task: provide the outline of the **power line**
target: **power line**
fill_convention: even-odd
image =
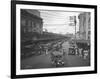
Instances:
[[[63,18],[56,16],[58,17],[52,16],[48,16],[44,15],[40,17],[47,19],[45,18],[50,19],[50,18],[53,19],[51,18],[58,19],[63,19],[61,20],[65,19],[64,20],[68,17],[65,18]]]
[[[72,13],[70,12],[75,13],[82,13],[86,11],[70,11],[66,10],[68,11],[62,10],[48,10],[42,9],[38,9],[41,13],[41,11],[50,12],[59,12],[68,13]]]
[[[65,17],[63,18],[67,17],[65,18],[69,17],[67,16],[55,15],[43,14],[40,15],[42,16],[53,17],[61,18]]]
[[[55,13],[51,13],[45,12],[41,12],[42,16],[44,13],[46,15],[55,16],[59,17],[57,16],[62,17],[66,17],[61,15],[62,14]]]
[[[49,26],[47,25],[52,26],[53,26],[56,25],[54,26],[59,25],[68,25],[66,24],[43,24],[45,25]]]

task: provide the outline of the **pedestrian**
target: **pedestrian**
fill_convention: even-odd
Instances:
[[[75,48],[75,55],[78,55],[78,48]]]
[[[45,54],[46,56],[48,53],[48,46],[46,45],[44,46]]]
[[[88,55],[89,51],[88,52],[87,46],[83,51],[83,58],[86,59]]]
[[[82,56],[82,50],[84,49],[80,48],[79,49],[79,56],[83,57]]]
[[[88,50],[84,50],[84,52],[83,50],[84,54],[83,58],[86,59],[88,56]]]

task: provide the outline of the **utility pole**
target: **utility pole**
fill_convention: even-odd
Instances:
[[[74,16],[74,20],[75,26],[75,44],[76,42],[76,22],[77,24],[76,20],[76,16]]]

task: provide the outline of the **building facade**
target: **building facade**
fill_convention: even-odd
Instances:
[[[91,27],[90,22],[91,17],[90,16],[90,12],[83,12],[85,13],[81,13],[78,18],[79,18],[79,35],[80,39],[89,40],[90,40],[90,39],[91,34],[90,36],[91,32],[90,25]]]
[[[34,34],[35,36],[38,32],[38,34],[42,34],[43,30],[43,22],[41,17],[40,16],[40,12],[37,10],[21,9],[21,34],[22,40],[29,40],[30,38],[30,40],[34,38],[35,37]]]

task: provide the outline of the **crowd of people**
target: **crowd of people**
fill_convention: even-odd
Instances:
[[[85,58],[83,59],[87,59],[87,57],[91,56],[89,55],[90,53],[90,44],[88,43],[75,42],[69,43],[68,50],[69,51],[64,50],[67,49],[65,45],[65,48],[63,48],[63,44],[66,44],[64,43],[69,41],[68,40],[64,40],[63,38],[63,40],[49,41],[51,42],[43,43],[38,43],[31,46],[32,51],[33,55],[38,54],[36,55],[41,55],[45,54],[45,55],[49,54],[50,56],[51,63],[55,65],[56,66],[63,66],[64,64],[64,56],[67,55],[75,55],[76,57],[76,55]]]
[[[75,55],[82,57],[84,59],[85,59],[89,58],[90,54],[90,43],[82,42],[75,42],[71,44],[68,45],[70,45],[68,51],[65,51],[64,47],[63,49],[63,44],[67,41],[66,40],[62,40],[55,43],[52,43],[52,49],[50,50],[51,54],[50,52],[51,56],[51,60],[54,65],[56,62],[56,65],[60,66],[58,65],[62,66],[64,65],[64,56],[67,55],[73,55],[77,56]],[[59,63],[60,64],[58,64],[58,63]]]
[[[68,48],[64,47],[66,48],[63,48],[63,44],[67,41],[65,40],[55,40],[57,41],[53,41],[45,44],[39,44],[40,51],[39,49],[40,52],[45,54],[46,55],[49,53],[51,57],[51,60],[52,64],[56,64],[56,66],[59,62],[59,65],[64,65],[64,58],[65,54],[68,55],[76,55],[82,57],[83,59],[87,59],[90,55],[90,44],[89,43],[81,42],[73,42],[68,45],[70,45],[68,51],[64,50]]]
[[[77,55],[84,58],[85,59],[90,56],[90,44],[89,43],[81,42],[75,42],[77,43],[72,43],[72,45],[69,49],[69,54]]]

